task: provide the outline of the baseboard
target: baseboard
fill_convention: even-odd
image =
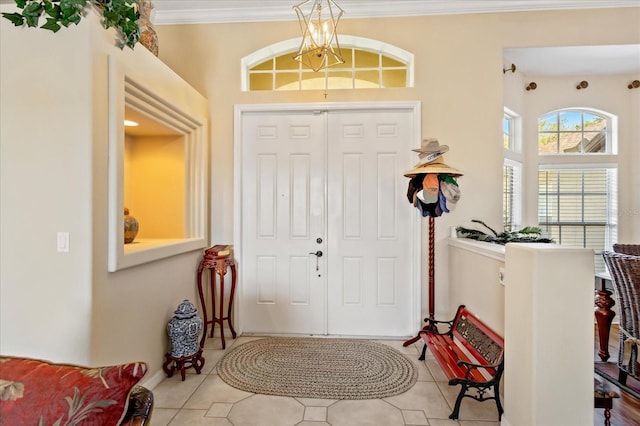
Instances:
[[[500,423],[501,426],[512,426],[510,422],[508,421],[507,416],[503,413]]]
[[[152,375],[147,377],[145,380],[141,381],[140,385],[141,385],[148,389],[152,391],[156,386],[166,378],[166,375],[162,369],[161,369],[157,371]]]

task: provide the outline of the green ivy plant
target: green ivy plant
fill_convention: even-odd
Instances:
[[[73,24],[77,25],[86,13],[86,8],[93,4],[100,10],[103,17],[102,24],[105,29],[113,27],[117,30],[118,36],[115,44],[122,49],[125,45],[133,49],[140,36],[138,0],[14,0],[21,12],[10,13],[2,12],[2,16],[17,26],[37,27],[44,16],[45,21],[39,28],[57,32],[63,27],[67,27]]]

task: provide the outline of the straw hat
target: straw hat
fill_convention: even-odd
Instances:
[[[456,177],[464,175],[460,171],[453,168],[443,163],[441,156],[433,161],[419,164],[417,165],[411,170],[405,173],[404,176],[410,178],[414,177],[419,174],[434,173],[441,174],[447,174]]]
[[[430,138],[428,139],[424,139],[421,144],[421,148],[411,150],[418,153],[419,153],[419,158],[422,159],[426,157],[430,157],[430,159],[434,159],[440,156],[449,150],[449,147],[446,145],[440,145],[438,140],[434,138]]]

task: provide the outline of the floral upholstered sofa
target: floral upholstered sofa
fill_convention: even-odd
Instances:
[[[138,383],[147,372],[147,363],[141,362],[94,368],[67,364],[59,364],[41,360],[20,357],[0,356],[0,425],[63,425],[91,426],[114,425],[141,426],[150,424],[150,419],[153,406],[153,394]]]

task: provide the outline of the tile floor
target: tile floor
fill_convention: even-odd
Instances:
[[[406,348],[402,346],[403,341],[381,340],[380,342],[391,346],[408,356],[417,366],[419,373],[418,382],[405,393],[387,398],[371,400],[332,400],[270,396],[250,393],[233,388],[220,379],[216,372],[215,365],[225,352],[218,337],[207,339],[204,352],[205,366],[200,376],[190,369],[184,383],[178,374],[164,380],[153,389],[155,404],[151,422],[152,426],[196,426],[200,425],[217,426],[358,426],[362,425],[383,426],[425,425],[434,426],[500,426],[494,401],[480,403],[467,398],[463,401],[459,421],[453,421],[448,418],[459,387],[451,387],[435,361],[429,353],[425,361],[417,360],[422,346],[419,342]],[[227,351],[237,345],[260,337],[240,337],[235,340],[227,339]]]

